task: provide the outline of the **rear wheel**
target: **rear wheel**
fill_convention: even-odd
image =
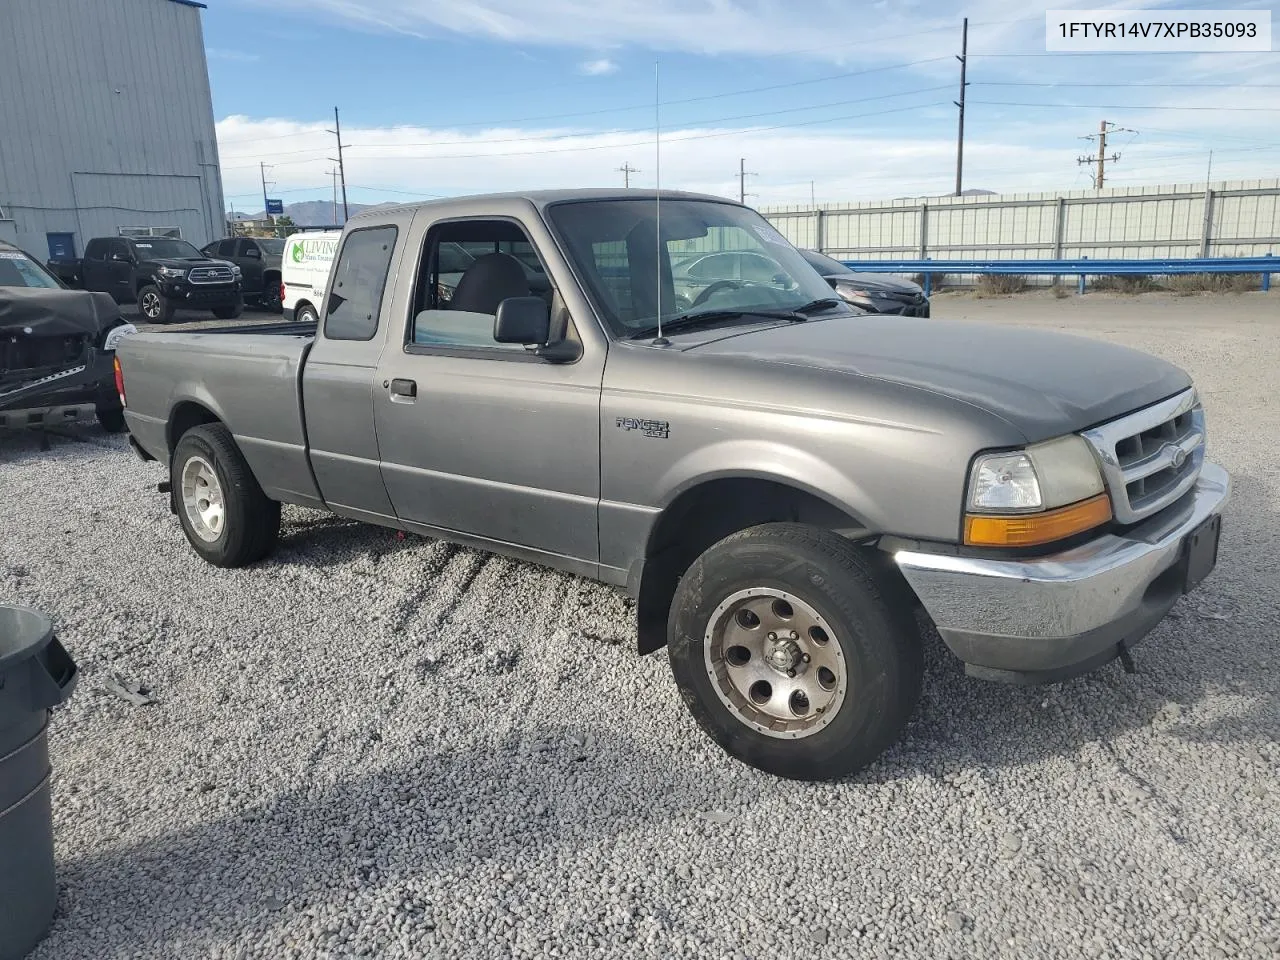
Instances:
[[[175,310],[174,305],[162,294],[156,285],[146,285],[139,290],[137,303],[139,311],[145,321],[153,323],[166,323],[172,320]]]
[[[260,302],[263,309],[273,313],[280,313],[282,309],[280,277],[268,273],[264,281],[264,289]]]
[[[802,780],[827,780],[849,775],[868,765],[899,737],[917,703],[923,675],[920,641],[898,587],[881,575],[863,552],[839,535],[804,525],[780,523],[757,526],[719,541],[698,558],[680,581],[670,612],[668,653],[673,674],[686,704],[703,730],[733,757],[776,776]]]
[[[183,531],[196,552],[213,565],[224,567],[240,567],[260,560],[272,550],[278,538],[280,523],[280,503],[266,497],[225,425],[214,423],[194,427],[181,437],[170,464],[172,494]]]

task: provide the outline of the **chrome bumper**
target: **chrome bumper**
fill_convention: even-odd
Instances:
[[[1181,501],[1121,536],[1108,534],[1086,544],[1048,557],[1024,560],[983,559],[901,550],[894,555],[899,568],[935,623],[942,638],[975,675],[1021,682],[1041,682],[1078,674],[1106,662],[1153,629],[1183,593],[1184,540],[1211,516],[1220,515],[1230,495],[1230,477],[1222,467],[1206,461],[1194,488]]]

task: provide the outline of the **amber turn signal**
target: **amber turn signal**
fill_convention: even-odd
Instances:
[[[1109,498],[1105,493],[1067,506],[1038,513],[1000,516],[968,514],[965,519],[965,545],[976,546],[1017,547],[1038,545],[1054,542],[1091,529],[1109,521],[1113,517]]]

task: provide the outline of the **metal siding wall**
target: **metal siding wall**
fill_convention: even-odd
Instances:
[[[845,259],[914,259],[920,256],[922,205],[927,208],[926,255],[938,259],[1013,259],[1052,258],[1055,254],[1059,200],[1063,199],[1062,256],[1098,258],[1175,258],[1200,256],[1205,220],[1205,184],[1177,184],[1089,191],[954,198],[943,197],[843,205],[822,204],[826,252]],[[1255,256],[1280,252],[1280,179],[1211,183],[1213,195],[1209,256]],[[786,237],[799,246],[817,246],[815,209],[806,205],[760,209]]]
[[[0,37],[7,38],[0,61],[0,169],[0,207],[15,220],[20,244],[42,259],[47,255],[46,232],[73,232],[79,254],[88,239],[127,225],[181,225],[186,237],[199,245],[221,234],[223,217],[214,123],[198,8],[163,0],[1,0]],[[93,182],[94,209],[77,209],[77,191],[86,180]],[[139,177],[153,186],[139,190]]]

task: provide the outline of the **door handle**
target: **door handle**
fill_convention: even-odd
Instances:
[[[417,386],[414,380],[397,378],[390,381],[390,391],[392,400],[399,402],[411,402],[416,398],[417,390]]]

